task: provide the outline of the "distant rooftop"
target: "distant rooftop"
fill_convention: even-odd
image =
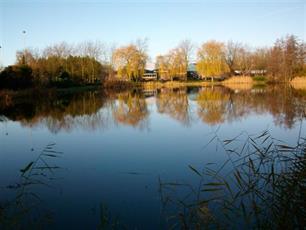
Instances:
[[[190,63],[187,68],[187,71],[196,71],[196,63]]]

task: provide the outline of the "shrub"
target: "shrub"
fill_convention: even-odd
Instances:
[[[258,76],[254,76],[253,79],[255,81],[266,81],[266,77],[265,76],[261,76],[257,75]]]
[[[22,65],[18,66],[9,66],[4,69],[0,74],[0,88],[4,89],[21,89],[28,88],[32,86],[33,86],[33,81],[32,70],[29,66],[25,65]]]

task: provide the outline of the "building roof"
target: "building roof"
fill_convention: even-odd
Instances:
[[[190,63],[187,68],[187,71],[191,71],[195,72],[196,70],[196,63]]]

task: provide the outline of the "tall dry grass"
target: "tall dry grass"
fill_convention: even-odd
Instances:
[[[221,139],[217,134],[210,140],[206,146],[214,144],[227,155],[227,161],[216,163],[207,163],[200,169],[189,165],[189,169],[194,173],[195,178],[198,178],[198,183],[179,181],[166,182],[159,179],[160,195],[163,208],[172,207],[168,223],[171,230],[173,226],[179,226],[183,229],[304,229],[306,213],[306,193],[306,183],[305,179],[306,167],[306,140],[300,133],[296,144],[288,145],[283,141],[274,138],[267,129],[266,130],[258,134],[250,135],[244,131],[234,138],[226,139]],[[303,127],[301,121],[299,129]]]
[[[222,85],[233,90],[249,90],[253,88],[254,83],[253,79],[249,76],[234,76],[222,82]]]
[[[163,82],[157,81],[153,81],[155,82],[144,82],[142,83],[142,87],[145,89],[152,89],[169,88],[176,88],[190,86],[206,86],[214,84],[210,82],[198,81],[186,81],[188,82],[172,81]],[[216,82],[215,84],[217,84]]]
[[[223,81],[222,84],[253,84],[253,80],[252,77],[248,76],[235,76],[233,77],[232,77],[228,79]]]
[[[302,76],[304,77],[297,77],[293,78],[290,82],[290,84],[293,88],[298,89],[306,90],[306,76]]]

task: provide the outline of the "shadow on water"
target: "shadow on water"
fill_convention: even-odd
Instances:
[[[168,229],[304,229],[306,223],[306,139],[300,136],[296,145],[290,146],[283,142],[272,137],[268,130],[256,135],[250,135],[245,132],[231,139],[221,140],[217,134],[211,139],[210,145],[215,145],[222,149],[227,156],[227,160],[221,164],[209,163],[198,169],[189,164],[188,169],[198,178],[198,185],[184,182],[166,182],[159,178],[160,195],[164,214],[167,215]]]

